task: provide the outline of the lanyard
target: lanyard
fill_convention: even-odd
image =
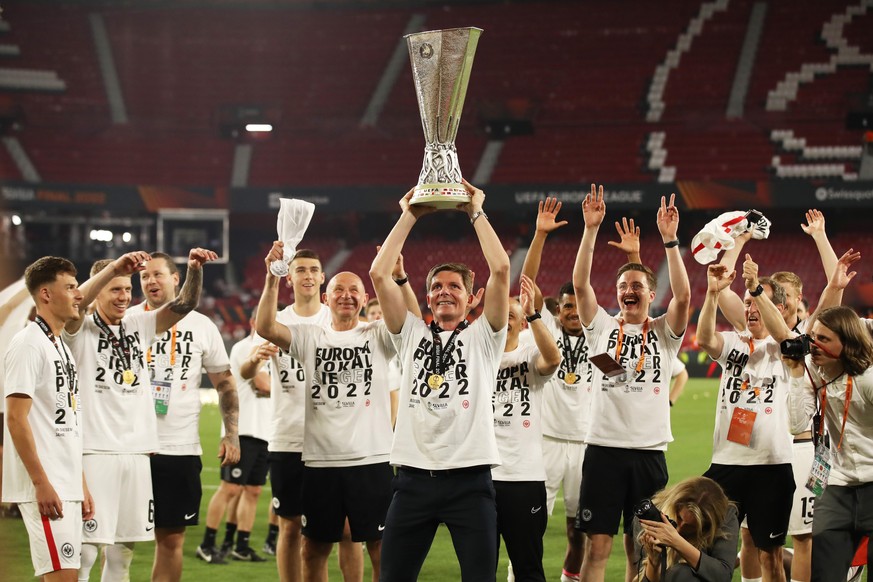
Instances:
[[[640,348],[640,357],[637,363],[636,372],[640,372],[642,370],[645,359],[645,351],[646,339],[648,332],[648,326],[649,322],[647,318],[643,325],[642,334],[642,342]],[[623,327],[624,323],[622,320],[619,320],[619,331],[615,355],[615,360],[618,361],[619,359],[623,343],[624,335]]]
[[[35,321],[46,336],[52,343],[58,353],[63,364],[64,374],[66,378],[70,393],[76,394],[77,388],[77,380],[70,356],[66,349],[62,339],[60,339],[60,348],[58,345],[59,338],[56,337],[48,325],[42,317],[37,315]]]
[[[755,349],[754,345],[753,338],[748,339],[749,351],[750,356],[754,353]],[[741,391],[746,391],[749,387],[749,382],[747,377],[743,382],[740,388]],[[756,396],[760,396],[760,390],[758,387],[754,387],[753,390]]]
[[[172,327],[171,339],[170,356],[170,363],[171,367],[175,366],[176,348],[177,329],[177,325],[175,323]],[[146,353],[146,362],[150,365],[152,361],[151,351],[151,347],[149,347]],[[146,303],[143,311],[149,311],[150,309],[148,303]]]
[[[582,351],[584,347],[584,336],[580,334],[574,347],[570,350],[570,336],[562,327],[563,341],[563,361],[567,362],[567,370],[571,372],[575,371],[581,358]]]
[[[434,363],[434,372],[441,376],[444,372],[454,347],[455,340],[458,333],[463,330],[469,325],[468,321],[464,320],[454,329],[444,349],[438,332],[444,331],[433,320],[430,325],[433,338],[432,358]]]
[[[853,387],[853,377],[848,374],[846,383],[845,400],[840,436],[837,446],[837,450],[840,450],[842,441],[844,436],[846,422],[847,420]],[[819,387],[818,389],[822,390],[820,399],[822,416],[824,416],[827,404],[827,399],[826,395],[828,382]],[[824,423],[821,423],[819,427],[819,436],[823,435],[824,427]]]
[[[112,347],[114,354],[121,360],[125,367],[125,372],[131,371],[131,353],[130,348],[125,339],[123,324],[119,321],[119,333],[120,339],[113,333],[99,315],[96,310],[93,314],[94,322],[98,327],[108,338]]]

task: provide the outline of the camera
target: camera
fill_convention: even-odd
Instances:
[[[791,359],[800,360],[810,353],[812,341],[810,336],[806,334],[784,340],[780,344],[780,348],[782,355]]]
[[[653,521],[662,522],[662,517],[661,512],[653,502],[649,499],[642,499],[634,508],[634,513],[638,519]],[[675,527],[677,527],[677,523],[668,517],[668,521]]]

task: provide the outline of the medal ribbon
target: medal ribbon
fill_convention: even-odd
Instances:
[[[645,348],[649,322],[647,318],[643,325],[642,334],[642,341],[640,349],[640,356],[636,368],[636,372],[641,372],[645,359],[645,355],[644,348]],[[619,331],[615,355],[615,360],[618,361],[620,356],[621,349],[623,344],[624,334],[623,328],[624,322],[623,320],[619,320]]]
[[[177,326],[175,323],[172,327],[171,339],[170,356],[170,363],[171,367],[175,367],[175,363],[176,353],[175,353],[177,334]],[[151,347],[149,347],[146,353],[146,362],[150,365],[152,361],[151,351]],[[149,311],[150,309],[148,304],[146,303],[143,311]]]
[[[77,394],[77,378],[72,363],[70,355],[67,351],[62,339],[60,339],[60,348],[58,345],[59,338],[56,337],[48,325],[42,317],[37,314],[35,321],[43,332],[52,343],[64,364],[64,373],[68,383],[69,391],[73,394]]]
[[[120,339],[111,331],[106,323],[100,317],[96,310],[93,314],[94,322],[98,327],[108,338],[112,347],[114,355],[121,360],[124,365],[126,370],[132,371],[131,356],[130,348],[126,343],[123,325],[119,321],[119,331]]]
[[[853,388],[853,376],[847,376],[845,396],[845,402],[839,441],[837,445],[837,450],[840,450],[844,435],[845,427],[848,415]],[[827,382],[817,389],[821,389],[821,395],[820,399],[821,403],[821,413],[823,418],[824,416],[827,404],[826,390]],[[819,435],[822,436],[824,431],[824,422],[821,422],[819,428]]]
[[[567,370],[569,372],[575,372],[579,362],[584,344],[584,336],[580,335],[577,339],[576,343],[572,350],[570,348],[570,336],[562,327],[563,341],[563,360],[568,363]]]
[[[463,330],[469,325],[469,321],[463,320],[455,329],[452,333],[444,349],[439,334],[443,330],[437,325],[435,321],[431,322],[430,326],[433,338],[432,358],[434,363],[434,373],[438,375],[442,376],[445,370],[449,358],[454,347],[455,340],[458,333]]]

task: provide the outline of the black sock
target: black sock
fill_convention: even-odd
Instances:
[[[269,524],[268,535],[265,541],[271,545],[275,545],[277,540],[279,529],[278,525]]]
[[[234,536],[237,530],[237,524],[228,521],[226,524],[226,530],[223,545],[232,545],[234,540]]]
[[[239,530],[237,533],[236,551],[240,552],[248,550],[249,546],[249,540],[251,532]]]
[[[217,530],[212,528],[206,527],[206,529],[203,541],[201,545],[202,547],[207,548],[215,546]]]

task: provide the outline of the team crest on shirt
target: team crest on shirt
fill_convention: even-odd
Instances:
[[[61,547],[61,551],[62,555],[66,558],[72,558],[74,554],[74,547],[69,543],[64,543]]]
[[[98,525],[96,519],[91,519],[84,522],[83,527],[86,532],[91,533],[97,530]]]
[[[301,515],[301,525],[304,527],[308,526],[307,525],[307,519],[305,514]]]
[[[279,509],[280,505],[280,501],[278,498],[274,497],[272,499],[272,507],[275,509]]]

